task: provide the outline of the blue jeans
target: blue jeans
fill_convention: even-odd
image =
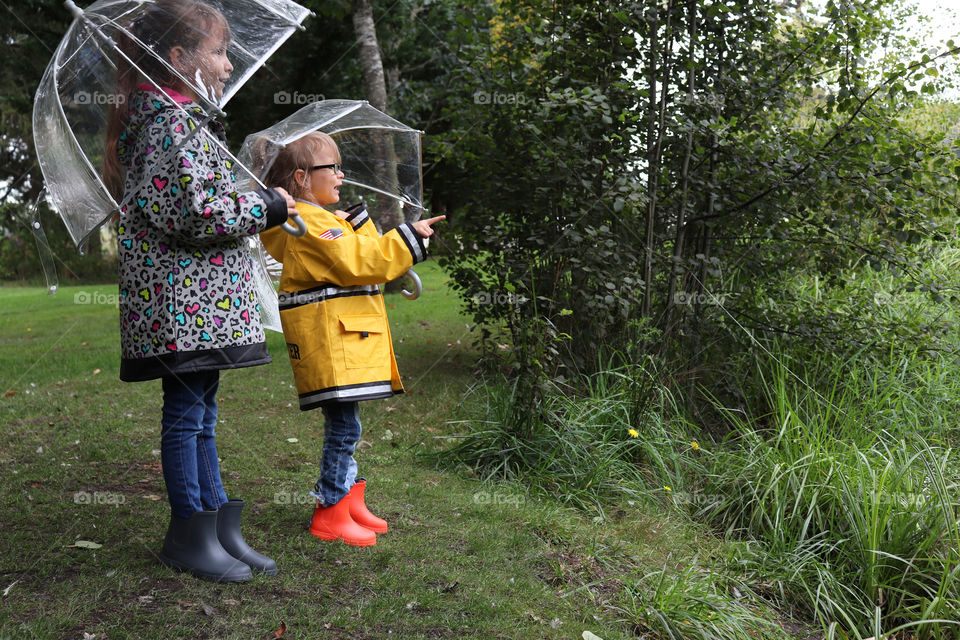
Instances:
[[[162,380],[163,397],[161,447],[161,459],[164,477],[173,516],[189,519],[193,513],[203,510],[216,510],[227,501],[220,475],[215,438],[217,415],[216,393],[219,381],[219,370],[165,376]]]
[[[330,506],[339,502],[350,490],[356,481],[358,467],[353,455],[355,447],[361,436],[361,425],[359,417],[359,407],[357,402],[340,402],[327,404],[322,407],[325,420],[321,465],[321,474],[310,494],[317,498],[325,506]]]

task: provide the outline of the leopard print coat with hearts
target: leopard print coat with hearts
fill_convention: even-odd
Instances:
[[[277,192],[237,191],[237,180],[230,162],[213,142],[212,135],[223,139],[222,125],[212,120],[201,126],[204,116],[197,104],[167,89],[181,105],[172,105],[159,93],[141,88],[130,96],[128,124],[118,143],[118,156],[125,169],[125,195],[118,229],[120,277],[121,347],[121,379],[129,381],[146,380],[177,373],[248,366],[270,362],[259,312],[259,304],[252,280],[252,263],[244,239],[277,223]],[[286,220],[286,204],[279,220]]]

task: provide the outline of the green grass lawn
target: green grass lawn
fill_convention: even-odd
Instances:
[[[367,503],[392,526],[375,547],[362,549],[316,540],[306,530],[313,504],[307,493],[317,477],[323,418],[319,411],[300,412],[281,335],[267,334],[273,364],[222,373],[218,440],[227,495],[246,499],[245,538],[258,549],[277,559],[281,573],[245,584],[220,585],[177,574],[159,565],[158,553],[169,515],[159,461],[160,382],[125,384],[118,381],[119,339],[114,286],[64,287],[53,297],[40,288],[0,287],[0,458],[5,480],[0,487],[0,638],[272,638],[285,622],[285,638],[581,638],[585,629],[606,640],[633,635],[611,604],[622,591],[621,577],[655,568],[690,568],[719,544],[678,517],[653,515],[626,504],[605,520],[566,509],[526,494],[517,486],[482,484],[467,473],[456,474],[428,467],[416,453],[457,432],[467,389],[478,380],[472,334],[441,272],[431,262],[418,267],[426,290],[418,302],[388,295],[391,327],[407,394],[361,405],[364,433],[357,457],[362,475],[368,478]],[[95,549],[76,545],[81,540],[103,545]]]

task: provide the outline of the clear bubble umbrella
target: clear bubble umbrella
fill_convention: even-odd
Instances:
[[[117,64],[132,65],[148,83],[151,76],[141,68],[145,61],[174,75],[197,96],[202,112],[197,133],[203,132],[210,119],[223,114],[222,107],[279,46],[298,28],[311,11],[289,0],[207,0],[203,3],[219,11],[229,24],[230,38],[226,52],[235,70],[221,87],[216,79],[207,79],[199,71],[193,79],[181,76],[170,64],[164,52],[157,51],[154,44],[139,41],[131,32],[131,26],[148,10],[157,11],[176,3],[138,0],[99,0],[82,11],[70,0],[64,4],[75,18],[48,65],[36,93],[33,112],[34,144],[50,200],[81,252],[92,234],[126,204],[113,198],[103,180],[103,164],[110,110],[126,101],[127,96],[117,93]],[[297,227],[285,224],[288,233],[303,234],[305,227],[299,217],[293,219]],[[235,159],[215,135],[206,135],[228,158]],[[157,163],[168,160],[177,150],[173,148],[158,156]],[[162,99],[181,108],[164,90]]]
[[[398,121],[363,101],[347,100],[325,100],[308,104],[283,120],[262,131],[247,136],[238,156],[241,162],[253,172],[253,177],[258,178],[266,175],[280,151],[289,144],[314,131],[321,131],[331,136],[339,148],[344,179],[340,192],[341,209],[360,202],[365,204],[378,228],[385,231],[403,222],[414,222],[423,215],[421,132]],[[275,290],[271,286],[272,296],[266,291],[260,292],[264,323],[269,328],[280,330],[279,310]],[[406,273],[414,282],[414,291],[402,291],[405,298],[416,299],[422,289],[419,278],[412,269]],[[259,268],[266,274],[273,259],[261,247],[257,253]]]

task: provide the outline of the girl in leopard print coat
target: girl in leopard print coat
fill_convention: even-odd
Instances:
[[[227,499],[221,480],[215,438],[219,370],[270,363],[245,238],[284,222],[296,203],[281,189],[239,192],[230,161],[217,143],[224,143],[222,126],[208,117],[200,102],[217,103],[233,68],[226,54],[231,28],[218,10],[195,0],[160,0],[146,6],[129,27],[136,38],[118,43],[136,66],[118,60],[118,94],[125,97],[110,114],[103,180],[121,205],[118,227],[122,358],[119,377],[126,382],[162,379],[161,461],[172,514],[161,556],[162,563],[209,580],[249,581],[252,571],[276,574],[275,562],[249,548],[238,531],[242,501]],[[137,67],[158,83],[151,85]]]

